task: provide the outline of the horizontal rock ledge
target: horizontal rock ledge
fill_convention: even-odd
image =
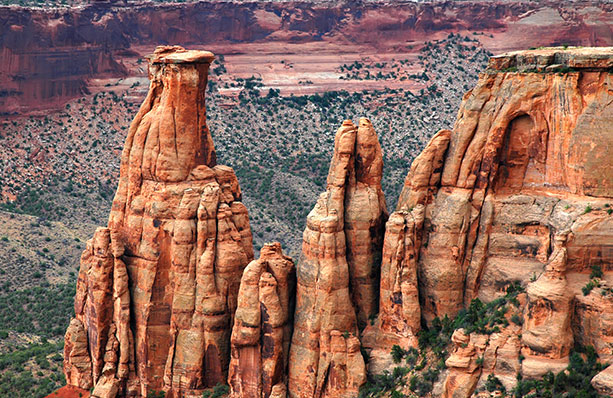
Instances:
[[[487,70],[491,72],[504,72],[513,69],[520,72],[527,71],[535,71],[556,72],[562,69],[603,70],[608,70],[613,68],[613,47],[548,47],[539,49],[510,52],[491,57],[488,66]]]
[[[158,46],[155,50],[153,54],[148,55],[144,58],[148,59],[150,63],[155,64],[210,64],[216,58],[212,52],[199,50],[187,50],[179,46]]]

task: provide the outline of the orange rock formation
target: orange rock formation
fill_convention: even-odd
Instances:
[[[145,396],[152,391],[166,391],[168,396],[186,396],[225,381],[230,357],[230,337],[242,270],[253,259],[252,239],[246,207],[241,203],[241,192],[232,168],[215,165],[215,150],[207,127],[204,95],[209,65],[214,56],[209,52],[185,50],[179,47],[159,47],[149,59],[150,91],[130,128],[122,156],[120,181],[109,219],[108,228],[99,228],[82,257],[75,306],[76,317],[67,333],[65,371],[70,383],[86,389],[94,387],[92,397]],[[85,341],[89,350],[83,350]]]
[[[381,250],[382,227],[387,215],[380,183],[382,174],[382,156],[379,143],[370,121],[361,118],[358,128],[347,119],[336,133],[334,152],[327,180],[327,188],[308,217],[303,239],[303,254],[297,267],[298,277],[294,331],[290,353],[289,382],[289,396],[298,398],[317,397],[354,397],[365,380],[366,373],[358,336],[358,320],[375,313],[378,291],[376,278],[379,266],[377,253]]]
[[[205,121],[204,90],[211,53],[161,46],[150,58],[151,91],[130,129],[122,157],[121,177],[107,228],[99,228],[83,253],[75,303],[76,316],[67,330],[65,344],[65,373],[69,385],[93,390],[92,397],[145,396],[151,391],[165,390],[170,397],[193,397],[227,378],[233,397],[354,398],[368,375],[361,347],[369,353],[368,372],[379,373],[390,367],[392,346],[415,347],[420,326],[444,315],[451,318],[475,298],[488,303],[504,294],[506,285],[516,281],[527,290],[518,296],[513,313],[519,320],[484,335],[456,330],[446,376],[438,382],[438,396],[467,398],[492,374],[510,391],[519,372],[527,379],[565,368],[573,342],[593,345],[602,361],[611,360],[613,289],[608,287],[613,265],[613,217],[608,213],[613,197],[613,154],[612,49],[543,49],[495,56],[474,89],[466,94],[453,130],[441,130],[412,164],[395,212],[388,219],[381,185],[382,151],[371,123],[363,118],[357,127],[347,119],[337,131],[326,189],[307,218],[302,256],[296,267],[295,313],[293,317],[294,286],[293,261],[282,254],[280,244],[265,245],[258,260],[254,261],[247,213],[233,169],[215,165],[215,152]],[[610,367],[593,378],[593,385],[605,395],[613,391],[613,372]],[[591,292],[581,293],[591,268],[603,270]]]
[[[394,343],[404,347],[415,345],[415,334],[420,328],[420,317],[429,322],[435,317],[454,316],[475,297],[488,302],[501,295],[501,288],[516,280],[527,287],[528,298],[521,344],[514,340],[509,358],[516,358],[521,347],[526,358],[521,371],[528,377],[538,377],[548,371],[564,369],[575,334],[578,340],[597,345],[601,354],[611,355],[603,345],[594,342],[610,334],[607,318],[600,320],[604,328],[595,323],[593,312],[604,313],[608,300],[585,300],[580,312],[574,310],[575,295],[582,295],[580,287],[567,281],[597,265],[606,271],[612,268],[613,221],[605,210],[613,195],[613,153],[611,128],[613,117],[610,95],[613,49],[546,49],[506,54],[493,58],[474,89],[466,94],[453,130],[439,132],[412,165],[396,210],[387,223],[382,265],[380,311],[376,324],[365,331],[364,344],[370,351],[369,371],[380,372],[391,364],[389,353]],[[456,391],[452,396],[468,396],[472,391]]]
[[[282,254],[280,243],[266,244],[261,250],[260,258],[251,262],[245,269],[241,281],[231,341],[231,359],[229,377],[232,397],[238,398],[265,397],[281,398],[286,396],[286,380],[295,296],[295,272],[293,260]]]

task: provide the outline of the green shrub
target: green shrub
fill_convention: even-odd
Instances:
[[[395,364],[396,363],[400,363],[401,360],[407,355],[407,351],[406,351],[399,346],[395,344],[392,348],[391,353],[392,358]]]
[[[603,272],[601,266],[597,265],[593,265],[591,268],[590,280],[591,279],[597,278],[600,279],[603,277]]]
[[[229,386],[224,384],[218,384],[212,389],[203,392],[202,398],[220,398],[229,393]]]
[[[598,286],[598,282],[597,282],[594,280],[590,280],[583,288],[582,286],[582,291],[584,296],[587,296],[593,289],[594,288]]]
[[[599,364],[597,355],[593,347],[577,347],[575,351],[571,353],[569,365],[566,370],[554,375],[551,371],[539,380],[524,380],[519,377],[517,385],[512,392],[512,396],[516,398],[533,398],[540,397],[563,398],[569,397],[582,398],[598,398],[598,394],[590,383],[591,379],[598,373],[603,370],[605,366]]]
[[[506,393],[506,389],[500,380],[495,376],[491,374],[489,374],[485,386],[486,390],[490,392],[499,391],[503,393],[504,394]]]

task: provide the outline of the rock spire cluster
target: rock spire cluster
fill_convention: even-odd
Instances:
[[[227,382],[231,398],[355,398],[370,375],[381,373],[393,366],[392,347],[417,348],[419,331],[445,317],[452,319],[473,303],[492,303],[514,288],[513,309],[489,334],[458,328],[451,336],[445,373],[436,381],[435,396],[467,398],[494,376],[508,391],[515,386],[517,373],[529,379],[566,369],[573,344],[592,345],[601,362],[613,361],[613,289],[609,287],[613,266],[613,154],[612,49],[542,49],[494,56],[474,89],[466,94],[453,129],[438,132],[411,165],[395,210],[388,218],[382,187],[383,163],[382,149],[370,120],[362,118],[357,126],[347,119],[337,131],[326,187],[306,220],[301,258],[294,264],[278,243],[266,244],[254,261],[251,232],[238,181],[231,168],[217,165],[213,143],[207,127],[204,94],[212,53],[160,46],[149,59],[150,92],[131,126],[122,156],[120,180],[107,227],[98,229],[82,254],[74,313],[65,337],[65,375],[70,388],[93,389],[92,398],[147,397],[164,390],[168,397],[200,397],[205,389]],[[613,392],[613,370],[607,368],[591,381],[603,395]]]

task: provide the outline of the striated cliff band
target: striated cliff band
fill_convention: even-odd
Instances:
[[[207,126],[204,94],[212,53],[162,45],[149,58],[150,91],[129,130],[121,161],[120,179],[107,227],[98,229],[82,255],[75,304],[75,317],[66,331],[64,369],[68,385],[50,397],[81,395],[102,398],[125,397],[200,397],[223,392],[225,383],[232,398],[412,397],[541,396],[572,387],[592,395],[613,393],[613,336],[613,48],[547,48],[493,56],[475,87],[465,95],[453,129],[438,132],[411,166],[395,211],[388,215],[381,187],[383,159],[378,137],[369,119],[345,120],[337,131],[326,187],[306,220],[301,257],[294,263],[276,242],[264,246],[255,260],[248,214],[242,202],[239,183],[231,168],[216,164],[215,149]]]
[[[446,37],[450,33],[481,32],[479,37],[487,49],[495,53],[534,46],[559,45],[605,46],[613,44],[613,6],[608,2],[594,0],[572,1],[443,1],[347,1],[343,0],[243,1],[153,2],[76,0],[78,7],[52,7],[28,0],[34,7],[0,6],[0,78],[4,79],[0,91],[0,114],[15,115],[27,113],[33,110],[60,108],[69,100],[97,90],[94,80],[104,77],[141,76],[130,67],[131,59],[144,54],[160,42],[211,48],[222,54],[301,54],[309,53],[309,59],[328,53],[336,55],[373,51],[377,53],[392,52],[397,59],[416,52],[423,41]],[[250,62],[260,62],[263,70],[271,60],[263,56],[265,63],[255,57]],[[313,47],[323,51],[312,52]]]

